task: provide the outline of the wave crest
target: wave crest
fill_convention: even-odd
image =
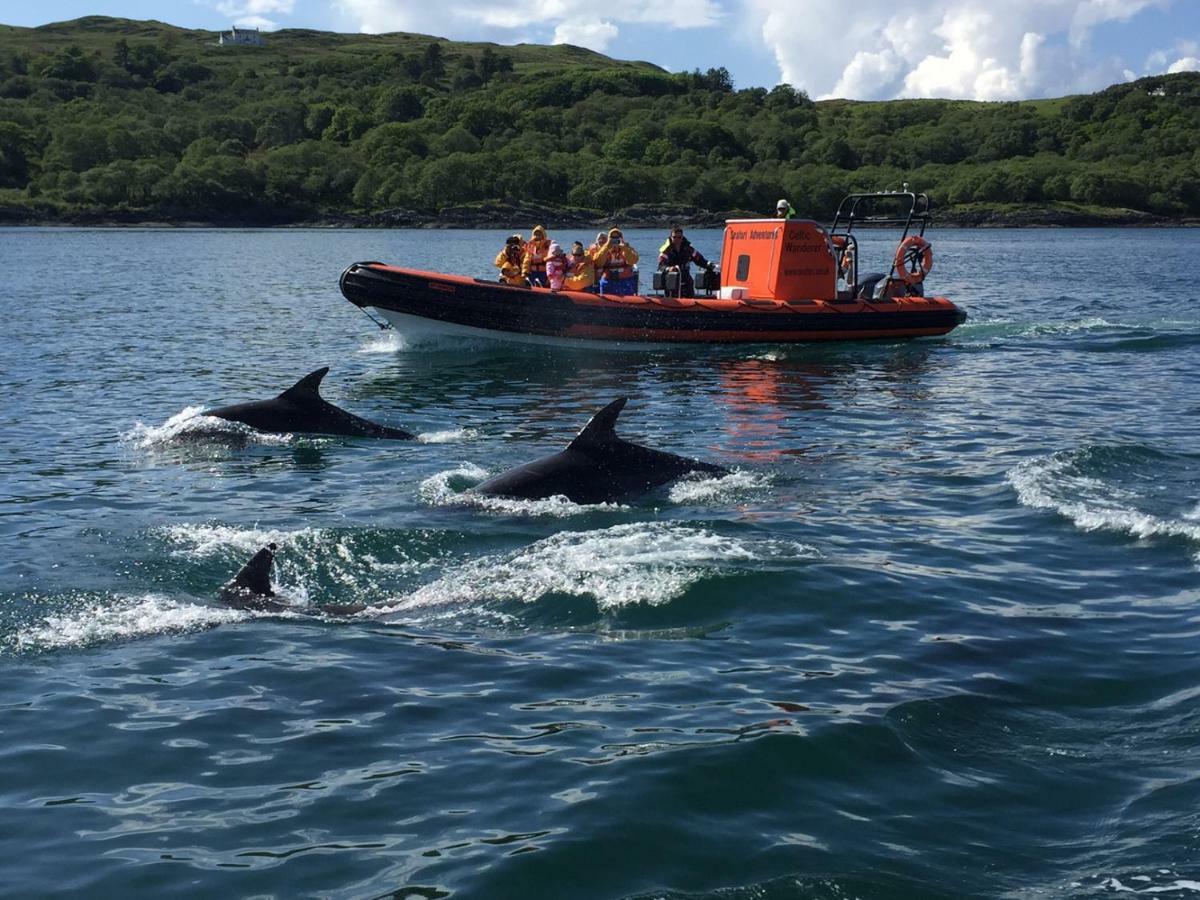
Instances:
[[[1083,531],[1109,531],[1128,534],[1136,538],[1169,537],[1200,544],[1200,505],[1194,498],[1181,502],[1180,494],[1192,487],[1174,471],[1194,467],[1194,462],[1143,448],[1093,446],[1041,456],[1024,461],[1008,472],[1007,479],[1023,505],[1036,509],[1048,509],[1066,517]]]
[[[747,541],[688,526],[655,522],[622,524],[595,531],[562,532],[506,555],[484,557],[470,562],[386,606],[398,612],[450,606],[481,605],[507,601],[532,603],[552,593],[593,598],[602,612],[637,604],[662,605],[680,596],[700,580],[724,575],[733,567],[766,559],[813,558],[819,555],[813,547],[786,541]]]

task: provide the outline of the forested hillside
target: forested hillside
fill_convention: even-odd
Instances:
[[[782,195],[810,216],[826,220],[845,191],[913,186],[950,211],[1031,206],[1094,211],[1121,207],[1175,219],[1200,216],[1200,72],[1147,78],[1082,97],[1013,103],[922,100],[883,102],[811,101],[803,91],[784,86],[735,90],[721,67],[673,75],[648,64],[615,61],[581,48],[468,44],[415,35],[344,35],[296,30],[267,33],[264,47],[218,46],[217,35],[150,22],[92,17],[35,29],[0,26],[0,211],[8,220],[88,218],[284,222],[345,213],[437,217],[442,208],[495,200],[587,209],[603,216],[639,203],[706,210],[771,210]]]

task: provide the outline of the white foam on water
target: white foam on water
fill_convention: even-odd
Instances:
[[[1137,538],[1164,537],[1182,538],[1200,544],[1200,518],[1192,518],[1196,510],[1181,513],[1181,519],[1165,518],[1136,508],[1142,499],[1134,492],[1076,471],[1077,452],[1060,452],[1023,461],[1007,473],[1008,482],[1016,491],[1020,502],[1030,508],[1051,510],[1070,519],[1077,527],[1085,531],[1111,531],[1128,534]]]
[[[417,440],[422,443],[435,444],[471,441],[478,439],[479,433],[476,429],[466,428],[444,430],[422,433],[417,436]]]
[[[486,511],[510,515],[566,517],[603,510],[616,510],[628,508],[618,504],[606,503],[587,505],[574,503],[564,496],[533,500],[486,496],[473,493],[466,489],[483,481],[489,474],[484,468],[465,462],[461,467],[437,473],[424,480],[419,487],[418,494],[422,501],[433,506],[469,506]]]
[[[662,605],[678,597],[697,582],[723,574],[730,567],[768,559],[813,558],[819,555],[813,547],[786,541],[747,541],[673,523],[650,522],[622,524],[599,530],[583,532],[561,532],[515,552],[473,560],[407,595],[382,605],[393,611],[435,610],[449,606],[478,606],[507,601],[532,603],[551,593],[592,597],[603,611],[636,604]]]
[[[402,558],[394,561],[381,560],[373,553],[360,549],[352,534],[313,528],[285,530],[203,523],[166,526],[152,532],[176,547],[171,555],[195,561],[232,556],[226,576],[232,578],[238,567],[265,545],[272,542],[278,545],[273,585],[283,601],[295,606],[300,615],[310,603],[320,604],[330,599],[320,585],[331,580],[356,596],[378,594],[380,581],[419,575],[441,564],[439,557],[411,556],[401,547],[395,548]]]
[[[1118,329],[1135,327],[1121,323],[1112,322],[1101,317],[1089,317],[1082,319],[1071,321],[1035,323],[1025,326],[1016,336],[1025,337],[1034,337],[1044,335],[1072,334],[1101,329]]]
[[[381,354],[398,352],[407,348],[402,336],[393,331],[382,331],[372,340],[363,345],[358,352],[362,354]]]
[[[272,434],[258,431],[247,425],[201,414],[203,407],[190,406],[170,418],[163,425],[153,426],[138,422],[127,432],[120,435],[121,440],[139,449],[152,449],[157,447],[189,441],[207,440],[220,441],[242,445],[250,443],[275,444],[287,444],[293,437],[289,434]]]
[[[181,602],[159,595],[150,594],[145,596],[103,601],[96,600],[44,618],[15,632],[9,640],[17,652],[59,649],[86,646],[112,641],[133,639],[157,634],[191,632],[251,618],[254,614],[234,609]]]
[[[766,350],[758,353],[753,353],[746,357],[746,359],[773,362],[777,362],[785,358],[786,354],[779,350]]]
[[[313,546],[322,543],[326,534],[320,529],[309,528],[294,530],[264,529],[201,523],[166,526],[156,529],[154,533],[179,546],[172,555],[195,559],[217,556],[229,550],[249,555],[256,552],[268,543],[275,543],[281,547]]]
[[[1178,894],[1185,891],[1195,893],[1200,893],[1200,882],[1189,879],[1177,879],[1172,883],[1143,888],[1137,888],[1125,884],[1115,877],[1110,877],[1100,884],[1106,891],[1116,893],[1126,893],[1151,895],[1167,893],[1172,894]],[[1142,876],[1131,876],[1129,881],[1151,881],[1150,877]]]
[[[769,484],[769,479],[763,476],[741,471],[735,471],[723,476],[696,476],[686,477],[673,484],[669,490],[668,497],[672,503],[692,505],[716,502],[726,502],[756,492]]]

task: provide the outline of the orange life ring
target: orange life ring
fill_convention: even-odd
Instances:
[[[932,268],[933,258],[931,244],[920,235],[909,235],[898,247],[894,260],[894,266],[900,279],[910,285],[920,284]]]

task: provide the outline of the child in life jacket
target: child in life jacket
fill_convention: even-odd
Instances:
[[[563,289],[567,266],[566,256],[560,245],[555,241],[550,241],[546,261],[546,275],[549,287],[553,290],[559,290]]]

